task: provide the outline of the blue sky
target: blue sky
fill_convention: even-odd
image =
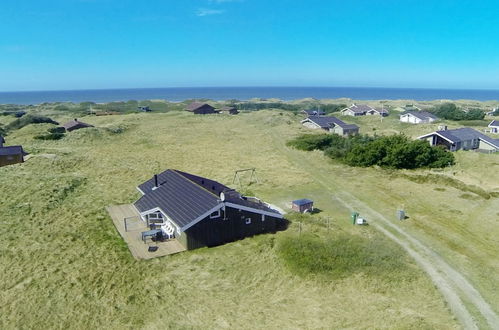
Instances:
[[[353,86],[499,89],[499,18],[499,1],[393,0],[308,1],[278,0],[0,0],[0,91],[193,86]]]

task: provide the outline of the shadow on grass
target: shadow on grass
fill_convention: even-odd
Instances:
[[[313,211],[308,212],[306,213],[313,214],[318,214],[322,212],[323,212],[323,210],[318,208],[316,208],[314,207]]]

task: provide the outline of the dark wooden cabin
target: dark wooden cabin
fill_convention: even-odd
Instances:
[[[168,169],[137,187],[143,196],[133,204],[143,220],[149,223],[153,222],[160,227],[168,238],[176,238],[186,249],[193,249],[208,246],[215,246],[258,234],[276,231],[283,223],[283,216],[269,205],[253,197],[246,197],[234,190],[216,181],[176,170]]]
[[[21,146],[17,145],[19,146],[14,146],[0,147],[0,167],[24,162],[24,157],[26,154]]]
[[[206,103],[197,102],[193,102],[187,106],[185,110],[191,112],[195,114],[212,114],[217,113],[217,112],[214,107]]]
[[[83,122],[79,121],[75,118],[75,119],[64,124],[63,126],[66,130],[66,131],[70,132],[74,130],[91,127],[95,127],[94,126]]]

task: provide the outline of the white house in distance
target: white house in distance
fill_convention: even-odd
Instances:
[[[490,132],[495,134],[499,134],[499,121],[495,120],[494,120],[487,126],[491,129]]]
[[[418,111],[409,111],[411,112],[407,112],[400,115],[400,121],[402,122],[414,124],[429,123],[433,122],[438,119],[437,117],[432,114],[428,112]]]
[[[366,105],[361,104],[361,105],[352,104],[352,106],[346,108],[340,111],[342,115],[356,116],[373,115],[377,115],[386,116],[388,115],[388,111],[384,109],[376,108]]]

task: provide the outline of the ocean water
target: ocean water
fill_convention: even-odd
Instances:
[[[305,98],[328,99],[340,98],[344,97],[359,100],[371,100],[384,99],[388,100],[403,99],[426,101],[441,99],[455,100],[460,99],[470,99],[482,101],[499,100],[499,90],[433,89],[391,88],[363,88],[341,87],[208,87],[204,88],[200,87],[190,88],[159,88],[125,89],[76,90],[56,91],[8,92],[0,92],[0,104],[37,104],[45,102],[81,102],[85,101],[100,102],[155,99],[163,99],[175,102],[190,99],[199,99],[203,98],[215,100],[226,100],[230,99],[245,100],[253,98],[278,98],[286,101]]]

